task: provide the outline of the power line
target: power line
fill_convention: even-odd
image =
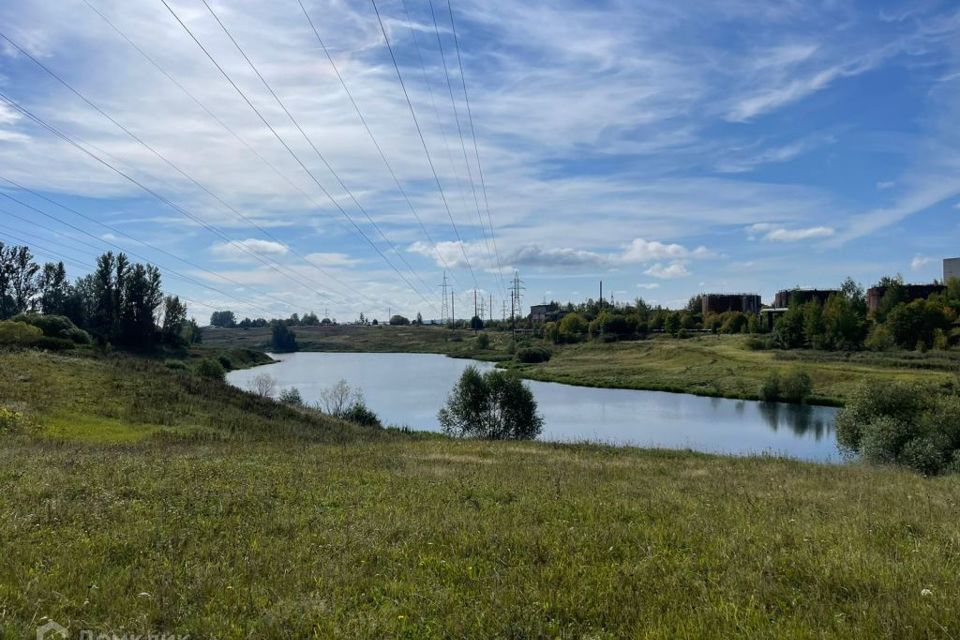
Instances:
[[[179,272],[169,267],[164,266],[151,259],[124,248],[111,241],[99,238],[87,231],[20,200],[0,190],[1,196],[27,209],[31,210],[115,249],[145,261],[156,264],[176,277],[237,301],[245,305],[250,305],[248,301]],[[102,223],[73,209],[69,208],[32,191],[24,188],[28,192],[76,214],[84,218],[160,252],[171,256],[194,268],[199,269],[215,277],[241,287],[245,286],[225,276],[217,274],[189,261],[164,250],[137,239],[112,226]],[[293,309],[297,309],[292,304],[280,298],[260,292],[260,294],[275,300]],[[0,178],[20,188],[22,187],[10,179],[0,176]],[[10,215],[19,219],[24,219],[14,213],[4,211]]]
[[[120,129],[132,139],[145,148],[163,162],[245,221],[259,228],[259,226],[195,179],[190,175],[114,118],[56,73],[34,57],[17,43],[1,32],[0,37],[7,41],[15,48],[107,120]],[[313,290],[313,286],[319,288],[316,283],[311,284],[293,276],[289,275],[279,268],[277,264],[234,240],[217,228],[203,223],[206,228],[242,251],[253,257],[277,273],[315,293],[322,298],[326,296],[318,290]],[[200,218],[185,212],[183,213],[192,220],[201,224]]]
[[[451,0],[447,0],[448,9],[460,72],[461,81],[463,88],[466,107],[474,146],[479,177],[481,185],[485,208],[490,229],[490,234],[496,255],[501,282],[505,283],[501,258],[496,242],[496,237],[489,204],[485,179],[480,158],[479,149],[469,97],[458,35]]]
[[[333,196],[329,192],[283,138],[279,135],[275,129],[200,41],[193,32],[170,6],[166,0],[160,0],[169,12],[225,79],[271,132],[274,136],[303,170],[313,181],[328,200],[345,216],[356,231],[393,270],[415,294],[417,290],[385,255]]]
[[[81,268],[86,268],[89,266],[85,261],[80,259],[75,256],[68,256],[31,241],[5,231],[0,233],[7,238],[21,243],[32,251],[37,250],[41,253],[60,261],[68,263]],[[218,308],[210,304],[192,300],[183,296],[177,295],[180,300],[191,304],[205,307],[215,310]]]
[[[467,155],[466,146],[460,121],[459,113],[454,95],[453,88],[447,64],[433,1],[429,0],[429,4],[437,38],[438,47],[455,120],[464,160],[482,234],[488,255],[492,255],[485,225],[483,221],[472,170]]]
[[[466,247],[452,214],[440,180],[424,137],[421,127],[405,85],[400,68],[392,47],[375,0],[371,0],[378,22],[395,69],[405,98],[422,144],[427,160],[436,182],[438,190],[460,246],[463,255],[475,286],[479,286],[473,268],[466,251]]]
[[[387,237],[354,195],[302,127],[258,69],[235,38],[210,5],[207,0],[200,0],[204,5],[270,94],[281,108],[303,137],[343,190],[385,242],[427,291],[427,286],[406,260],[402,254]],[[404,277],[404,281],[429,305],[429,300],[420,292]],[[339,209],[353,222],[344,209]],[[160,0],[169,8],[166,0]],[[381,254],[386,261],[386,256]],[[395,269],[399,275],[401,272]]]
[[[297,0],[301,9],[316,37],[326,57],[358,116],[365,130],[376,149],[381,159],[391,176],[397,188],[434,250],[439,260],[445,269],[450,269],[422,220],[400,181],[381,146],[377,140],[344,79],[338,67],[320,35],[318,30],[301,0]]]
[[[428,74],[425,60],[418,36],[418,31],[413,27],[413,23],[406,0],[401,0],[401,5],[408,23],[408,30],[413,41],[423,79],[436,120],[438,129],[449,166],[454,175],[456,183],[459,188],[462,203],[466,212],[470,209],[466,199],[464,183],[453,157],[443,121]],[[459,281],[455,273],[451,272],[451,277],[459,285]]]
[[[148,62],[162,74],[185,95],[189,98],[209,116],[290,186],[299,192],[316,206],[321,209],[320,204],[266,158],[224,121],[214,113],[159,63],[139,46],[122,30],[88,0],[82,1]],[[350,290],[349,286],[302,254],[293,246],[287,245],[291,252],[317,271],[326,278],[346,288],[351,294],[355,293],[372,304],[378,303],[363,293]],[[266,229],[253,223],[264,235],[279,243],[283,243]],[[342,292],[339,292],[341,299],[347,301]]]

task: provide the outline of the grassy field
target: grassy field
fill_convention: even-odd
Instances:
[[[813,403],[839,406],[858,384],[868,379],[909,380],[937,385],[955,385],[960,379],[960,352],[833,353],[809,351],[754,351],[746,348],[747,338],[742,336],[702,336],[685,340],[658,337],[646,340],[612,343],[591,342],[572,345],[550,345],[554,355],[548,363],[517,365],[509,362],[509,334],[489,332],[491,347],[486,350],[479,349],[471,331],[454,332],[438,327],[362,327],[343,326],[296,329],[304,351],[325,351],[443,353],[454,356],[500,361],[516,370],[525,378],[587,386],[671,391],[730,398],[757,399],[761,384],[773,372],[784,374],[796,369],[806,371],[813,380]],[[206,343],[214,346],[265,348],[269,345],[269,330],[207,330],[205,336]]]
[[[48,617],[70,627],[106,633],[181,633],[194,637],[545,638],[699,637],[960,638],[960,531],[960,478],[925,479],[905,472],[852,466],[824,466],[766,458],[733,458],[581,445],[467,442],[366,430],[291,409],[153,363],[125,358],[96,359],[21,353],[0,355],[0,403],[23,415],[0,436],[0,636],[33,637],[34,628]]]
[[[511,337],[506,333],[488,332],[491,343],[489,349],[479,349],[474,332],[467,330],[451,330],[436,326],[392,326],[386,325],[370,326],[336,325],[332,326],[298,327],[294,329],[300,349],[304,351],[348,352],[436,353],[460,357],[470,357],[480,359],[507,359],[511,356],[506,349]],[[271,342],[271,330],[267,328],[237,329],[222,329],[209,327],[204,329],[204,344],[219,348],[248,348],[269,351]]]

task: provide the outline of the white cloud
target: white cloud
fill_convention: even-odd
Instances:
[[[686,262],[681,261],[676,261],[666,265],[658,263],[647,269],[644,273],[653,277],[664,279],[675,279],[689,276],[691,273],[687,268]]]
[[[918,255],[913,258],[910,265],[911,269],[915,271],[919,271],[932,262],[932,259],[928,257]]]
[[[660,283],[641,283],[636,285],[638,289],[647,290],[654,290],[660,288]]]
[[[886,190],[891,188],[897,185],[895,181],[889,180],[891,181],[878,181],[876,184],[876,188],[879,190]]]
[[[679,244],[645,240],[637,237],[619,251],[602,252],[593,250],[559,247],[546,248],[536,243],[525,244],[502,253],[504,267],[570,267],[616,268],[624,266],[649,263],[657,260],[706,259],[713,255],[706,247],[700,246],[692,250]],[[465,253],[472,266],[488,269],[498,266],[494,257],[486,251],[483,243],[439,242],[434,247],[422,242],[416,242],[408,247],[408,251],[434,259],[438,266],[466,267]]]
[[[219,258],[232,261],[256,259],[250,253],[266,256],[275,257],[286,255],[289,251],[288,247],[277,242],[252,238],[231,243],[225,243],[216,244],[211,247],[211,253]]]
[[[792,229],[770,223],[759,223],[751,226],[748,230],[751,240],[760,237],[765,241],[778,242],[796,242],[806,240],[832,237],[835,233],[835,228],[824,226]]]

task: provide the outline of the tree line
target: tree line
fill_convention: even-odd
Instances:
[[[0,320],[17,320],[41,325],[40,316],[62,318],[90,335],[100,345],[110,344],[132,349],[149,349],[160,345],[179,346],[201,340],[197,324],[187,318],[187,306],[176,296],[163,295],[161,272],[153,265],[132,263],[124,253],[107,252],[98,257],[95,270],[87,275],[70,281],[63,262],[36,263],[28,246],[7,246],[0,242]]]
[[[652,333],[664,333],[681,339],[700,331],[719,334],[768,334],[754,344],[759,347],[787,349],[850,350],[868,349],[881,351],[897,347],[907,349],[946,349],[960,342],[960,331],[955,326],[960,315],[960,280],[950,280],[941,293],[935,293],[924,299],[910,300],[902,277],[881,279],[877,286],[885,286],[885,292],[875,311],[869,312],[864,288],[849,277],[827,300],[803,301],[798,293],[792,299],[786,312],[776,320],[772,330],[761,323],[757,314],[734,311],[702,314],[700,296],[693,297],[683,309],[671,309],[650,305],[640,298],[631,303],[612,304],[606,301],[591,299],[579,304],[558,305],[560,319],[531,327],[542,337],[556,344],[595,340],[611,341],[641,339]]]

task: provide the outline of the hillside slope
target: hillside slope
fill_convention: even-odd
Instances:
[[[0,404],[24,417],[6,420],[0,445],[0,637],[26,637],[47,617],[71,628],[108,633],[174,633],[223,638],[337,637],[478,638],[764,637],[889,638],[960,636],[960,533],[960,480],[854,466],[823,466],[766,458],[735,458],[581,445],[462,442],[369,431],[288,409],[221,385],[130,358],[100,360],[22,353],[0,355]]]

